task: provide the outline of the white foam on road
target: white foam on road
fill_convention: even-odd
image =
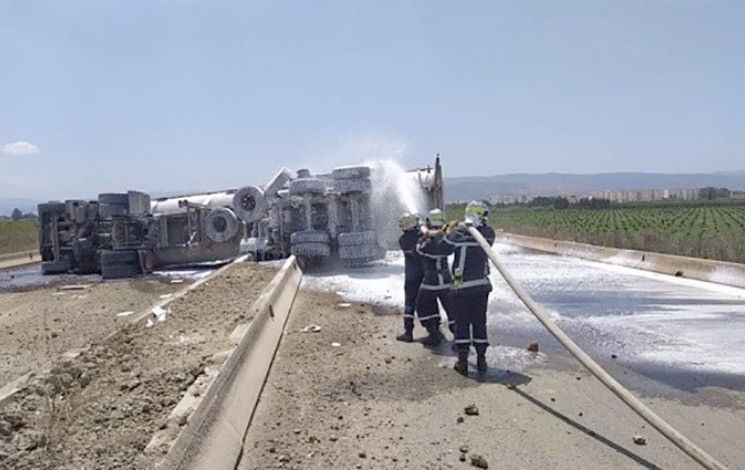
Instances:
[[[512,246],[496,244],[497,251],[516,278],[578,344],[594,355],[608,355],[622,351],[624,361],[661,364],[701,371],[745,374],[745,290],[733,287],[636,270],[629,268],[523,250]],[[370,267],[314,273],[304,276],[304,286],[313,289],[339,293],[345,300],[389,305],[403,311],[403,255],[399,252],[389,252],[385,260]],[[493,343],[503,331],[533,335],[546,334],[544,329],[493,268],[491,277],[494,288],[489,300],[488,327]]]

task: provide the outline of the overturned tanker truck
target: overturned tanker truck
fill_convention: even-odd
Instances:
[[[227,261],[244,254],[257,261],[284,258],[294,253],[302,263],[315,263],[336,260],[351,265],[363,264],[383,258],[387,247],[383,228],[391,224],[372,208],[375,194],[388,191],[376,186],[373,171],[369,166],[338,167],[329,174],[315,175],[305,168],[294,173],[283,167],[265,187],[246,186],[239,189],[184,196],[153,199],[147,194],[135,191],[100,194],[96,201],[79,200],[51,201],[37,206],[40,224],[39,243],[43,273],[101,273],[105,279],[131,277],[156,269]],[[438,157],[434,166],[412,170],[406,173],[416,188],[420,188],[425,209],[444,206],[442,172]],[[399,213],[404,209],[393,207],[401,203],[387,194],[379,194],[390,214]]]

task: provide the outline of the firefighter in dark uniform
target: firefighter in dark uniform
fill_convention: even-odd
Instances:
[[[452,276],[448,264],[448,256],[453,250],[442,242],[444,235],[445,220],[441,210],[435,209],[428,213],[426,220],[426,229],[423,237],[417,248],[418,253],[422,256],[424,275],[417,299],[417,311],[421,322],[427,329],[428,335],[423,342],[424,346],[437,347],[441,343],[443,336],[439,329],[441,319],[438,304],[439,300],[450,320],[449,325],[452,332],[455,328],[455,323],[450,307],[450,291],[452,284]]]
[[[399,220],[399,225],[403,232],[399,239],[399,245],[404,254],[404,291],[405,295],[404,308],[404,332],[396,337],[397,340],[405,342],[413,342],[413,332],[417,298],[422,280],[424,275],[421,256],[416,250],[421,234],[420,229],[421,221],[417,215],[406,213]]]
[[[475,226],[491,246],[495,240],[495,231],[487,224],[488,207],[481,201],[472,201],[467,206],[465,212],[465,222],[449,231],[443,239],[441,243],[450,245],[455,254],[453,266],[453,286],[451,292],[451,301],[456,321],[455,342],[458,358],[455,369],[463,375],[468,375],[468,356],[472,344],[477,354],[477,370],[482,373],[488,369],[485,354],[489,344],[487,339],[486,320],[488,297],[492,287],[488,278],[489,268],[487,255],[467,229],[467,225]]]

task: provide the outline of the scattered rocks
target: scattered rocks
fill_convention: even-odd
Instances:
[[[358,455],[359,458],[367,458],[367,456],[366,452],[359,452]]]
[[[611,354],[611,359],[617,359],[617,355],[615,354]]]
[[[637,445],[638,445],[642,446],[647,444],[646,438],[640,435],[634,435],[632,438],[633,442]]]
[[[471,456],[471,465],[474,467],[483,469],[487,469],[489,468],[488,463],[484,457],[479,455],[475,455]]]
[[[458,449],[463,453],[468,453],[469,451],[469,447],[467,445],[463,445]]]
[[[463,418],[465,417],[459,416],[456,421],[459,424],[464,423],[465,419]]]
[[[527,349],[528,351],[534,353],[540,352],[539,351],[539,344],[536,342],[532,343],[527,347]]]
[[[473,404],[466,406],[464,409],[465,414],[469,416],[475,416],[479,415],[479,411],[478,407],[474,404]]]

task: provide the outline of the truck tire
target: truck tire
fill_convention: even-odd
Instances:
[[[233,197],[233,207],[236,215],[241,219],[248,222],[255,222],[265,217],[268,209],[268,205],[263,191],[255,186],[245,186],[237,191]]]
[[[238,232],[239,225],[237,216],[233,211],[225,207],[216,207],[209,212],[205,219],[205,233],[210,240],[217,243],[223,243],[233,238]]]
[[[339,246],[339,258],[343,260],[351,260],[370,261],[384,258],[384,252],[377,244],[366,244],[368,245],[345,246]]]
[[[102,251],[100,255],[101,272],[103,279],[116,279],[139,276],[142,272],[140,266],[139,255],[136,250],[126,250],[124,251]]]
[[[350,167],[339,167],[332,170],[332,178],[337,179],[358,179],[369,178],[371,174],[370,167],[366,166],[354,166]]]
[[[125,265],[101,265],[101,273],[103,279],[118,279],[136,277],[142,274],[139,266],[128,265],[124,264]]]
[[[318,194],[324,194],[326,187],[324,182],[316,178],[306,178],[302,179],[296,179],[290,182],[289,189],[291,195]]]
[[[42,274],[54,274],[65,273],[69,271],[71,267],[71,264],[69,258],[64,258],[60,261],[46,261],[41,263]]]
[[[129,206],[129,197],[127,193],[103,193],[98,195],[98,200],[100,204],[122,205]]]
[[[295,232],[291,234],[290,239],[291,244],[308,243],[323,243],[327,244],[330,242],[330,238],[327,232],[323,231],[307,230],[309,231],[303,231]]]
[[[342,194],[346,194],[352,192],[362,192],[369,191],[373,188],[370,179],[340,179],[334,181],[334,188],[338,193]]]
[[[373,231],[363,231],[359,232],[348,232],[339,234],[337,239],[339,246],[351,246],[376,244],[377,240],[377,233]]]
[[[99,206],[99,218],[109,218],[116,215],[127,215],[129,211],[128,210],[128,205],[108,204],[101,203]]]
[[[50,202],[46,203],[38,204],[37,209],[39,214],[43,212],[50,212],[63,213],[65,210],[65,204],[62,202]]]
[[[291,246],[291,253],[299,257],[307,257],[312,258],[327,257],[331,255],[330,245],[323,243],[298,243]]]
[[[101,259],[101,265],[111,265],[132,264],[139,265],[139,258],[137,250],[123,250],[121,251],[105,251],[101,252],[100,261]]]

